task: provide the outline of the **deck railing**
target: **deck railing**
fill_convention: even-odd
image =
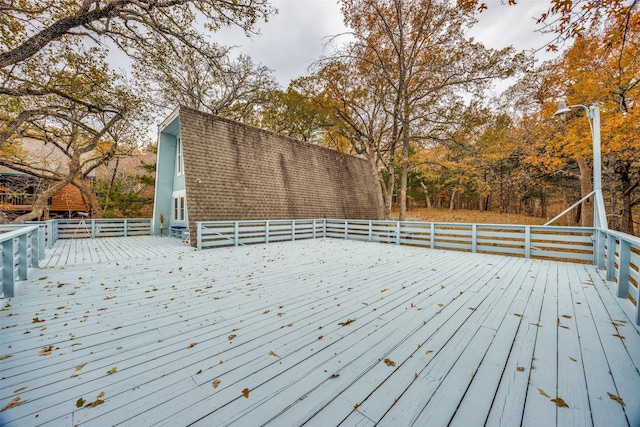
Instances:
[[[28,222],[27,224],[45,225],[47,241],[49,245],[60,239],[89,238],[112,237],[124,237],[140,235],[151,235],[151,218],[127,218],[125,219],[62,219],[40,222]]]
[[[44,258],[45,253],[44,244],[44,230],[38,226],[3,226],[0,226],[0,236],[1,256],[0,263],[1,269],[0,280],[3,298],[10,298],[14,296],[15,292],[15,282],[21,280],[27,280],[29,273],[29,268],[37,268],[39,260]]]
[[[594,228],[515,225],[442,223],[408,221],[408,222],[329,219],[315,219],[317,220],[231,221],[197,222],[197,248],[202,249],[211,247],[232,246],[288,240],[295,240],[324,237],[426,247],[436,249],[445,249],[533,258],[559,259],[576,262],[594,262]]]

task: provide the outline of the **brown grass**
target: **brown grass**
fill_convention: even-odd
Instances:
[[[406,217],[410,220],[414,220],[418,219],[427,222],[446,222],[469,223],[508,224],[541,225],[548,221],[546,218],[533,217],[517,214],[502,214],[498,212],[485,212],[474,210],[455,210],[428,208],[418,208],[408,211]],[[398,210],[394,209],[392,213],[393,218],[398,218]]]

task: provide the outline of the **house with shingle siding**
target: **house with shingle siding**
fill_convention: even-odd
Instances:
[[[367,160],[311,144],[185,107],[179,107],[159,126],[155,196],[153,216],[153,234],[160,234],[160,215],[165,219],[163,231],[181,229],[189,232],[192,244],[195,240],[196,221],[332,218],[342,218],[374,220],[383,218],[382,196],[376,173]]]

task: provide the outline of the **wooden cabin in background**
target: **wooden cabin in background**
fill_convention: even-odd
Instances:
[[[6,169],[0,172],[0,207],[10,220],[31,211],[37,195],[51,186],[53,182],[14,172],[10,172]],[[57,218],[72,218],[77,216],[78,212],[91,212],[91,205],[89,200],[75,185],[68,184],[50,197],[41,220]]]

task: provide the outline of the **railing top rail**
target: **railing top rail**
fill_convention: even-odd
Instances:
[[[621,232],[609,229],[599,228],[598,231],[602,232],[628,242],[632,245],[636,247],[640,248],[640,238],[635,236],[630,235],[626,233]]]
[[[20,228],[14,229],[5,233],[0,233],[0,242],[3,242],[25,234],[38,229],[38,226],[34,225],[35,226],[21,226]],[[0,232],[4,227],[4,226],[0,227]],[[7,229],[9,228],[4,228]]]

